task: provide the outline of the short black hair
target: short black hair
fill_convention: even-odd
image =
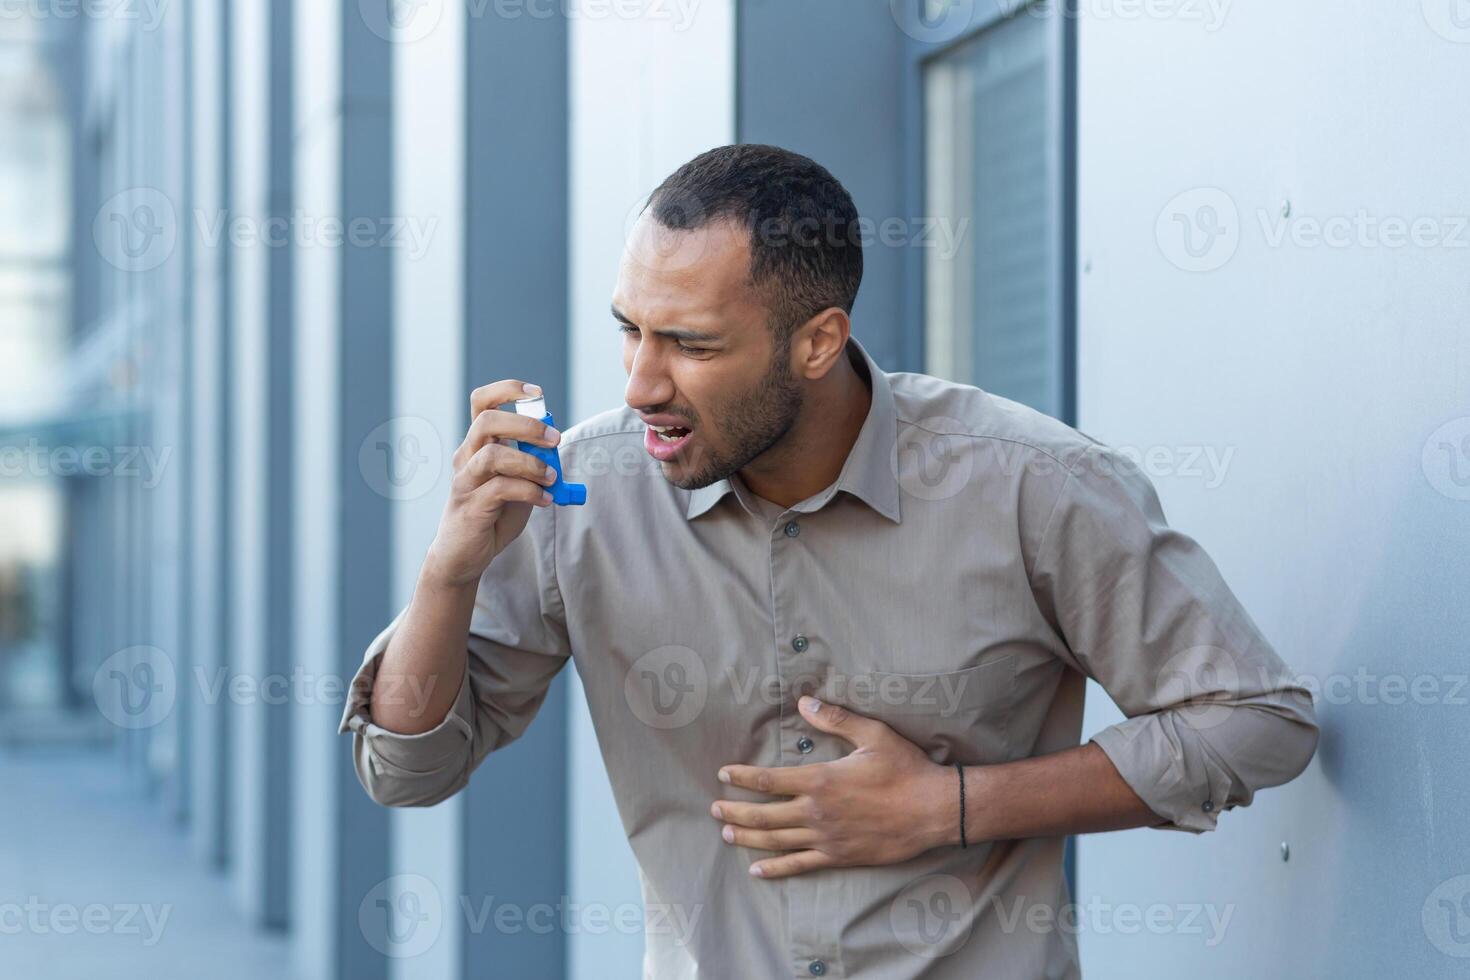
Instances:
[[[806,156],[779,147],[761,144],[733,144],[710,149],[677,168],[650,196],[647,207],[662,226],[677,230],[699,229],[717,220],[731,220],[748,230],[751,250],[750,284],[766,296],[777,341],[787,342],[795,328],[826,308],[837,307],[851,315],[863,273],[863,252],[858,213],[848,190],[826,169]]]

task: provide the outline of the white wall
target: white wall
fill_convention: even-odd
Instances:
[[[1459,976],[1470,947],[1450,927],[1470,928],[1459,902],[1469,889],[1470,834],[1461,747],[1470,733],[1470,713],[1450,690],[1467,671],[1465,580],[1470,553],[1470,247],[1465,96],[1470,78],[1470,30],[1453,27],[1451,0],[1418,4],[1217,4],[1204,21],[1184,14],[1207,5],[1136,5],[1174,16],[1084,16],[1079,29],[1079,427],[1105,442],[1156,451],[1150,468],[1171,523],[1200,539],[1279,652],[1296,671],[1334,684],[1335,698],[1317,706],[1324,733],[1317,757],[1302,778],[1224,816],[1210,836],[1142,831],[1082,838],[1078,855],[1084,973],[1097,976]],[[1172,915],[1175,928],[1131,927],[1111,912],[1089,919],[1088,901]],[[1086,734],[1119,717],[1104,695],[1091,689]],[[1430,703],[1405,702],[1390,675],[1438,688]],[[1315,227],[1348,235],[1340,246],[1311,239]],[[1205,913],[1187,929],[1180,919],[1192,905]],[[1398,241],[1418,218],[1420,243]],[[1229,920],[1217,942],[1208,914]],[[1210,247],[1205,224],[1225,229]],[[1360,213],[1378,227],[1353,230]],[[1194,255],[1181,235],[1192,228]]]
[[[394,495],[392,608],[400,609],[410,601],[427,545],[433,539],[453,475],[449,460],[467,429],[469,409],[464,392],[463,237],[466,7],[446,2],[431,30],[401,33],[393,47],[394,179],[393,218],[419,230],[394,251],[393,417],[379,434],[392,445],[405,483],[381,489]],[[464,893],[463,844],[464,793],[429,808],[398,808],[390,812],[393,874],[423,876],[438,890],[443,922],[436,941],[425,952],[391,961],[390,976],[401,979],[460,977],[465,924],[457,897]]]
[[[667,175],[698,152],[734,141],[734,0],[706,0],[701,4],[646,4],[644,17],[578,16],[571,25],[571,209],[572,421],[621,405],[624,382],[620,339],[608,312],[624,237],[636,205]],[[574,682],[571,695],[570,898],[576,904],[598,903],[614,912],[627,903],[642,908],[636,866],[618,817],[579,682]],[[639,976],[644,938],[611,930],[600,935],[580,931],[569,936],[571,977]],[[629,6],[598,4],[588,8],[615,11]]]

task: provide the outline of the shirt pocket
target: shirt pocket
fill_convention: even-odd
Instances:
[[[854,676],[846,697],[835,700],[862,714],[879,719],[922,749],[937,764],[993,764],[1009,760],[1010,721],[1016,686],[1015,654],[1006,654],[975,666],[955,671],[913,674],[870,670]]]

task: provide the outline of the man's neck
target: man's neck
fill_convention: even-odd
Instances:
[[[738,472],[740,477],[753,493],[782,507],[789,507],[818,493],[837,479],[865,422],[871,404],[871,389],[855,368],[854,361],[861,356],[849,344],[839,364],[809,392],[801,414],[782,440]]]

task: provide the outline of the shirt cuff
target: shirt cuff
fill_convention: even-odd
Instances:
[[[444,719],[434,727],[421,733],[409,734],[394,732],[375,723],[370,716],[370,700],[377,673],[395,623],[390,625],[370,646],[364,660],[349,686],[346,706],[338,730],[339,734],[353,733],[363,736],[370,754],[397,770],[411,774],[432,774],[464,759],[472,739],[473,699],[467,663],[456,698]]]
[[[1199,833],[1214,830],[1221,810],[1233,807],[1231,774],[1215,755],[1199,732],[1167,710],[1129,718],[1096,734],[1091,740],[1103,750],[1125,781],[1153,812],[1168,822],[1154,828]]]

